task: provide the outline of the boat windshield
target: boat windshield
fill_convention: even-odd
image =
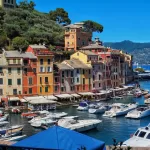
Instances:
[[[150,139],[150,133],[149,133],[146,138],[146,139]]]
[[[81,102],[79,105],[79,106],[86,107],[88,105],[84,102]]]
[[[135,134],[135,136],[137,136],[139,132],[139,130],[137,130]]]
[[[138,136],[139,137],[143,138],[145,136],[146,132],[142,131],[141,131]]]

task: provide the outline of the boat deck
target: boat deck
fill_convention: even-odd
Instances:
[[[8,146],[15,144],[17,142],[8,141],[0,140],[0,145],[10,145]]]

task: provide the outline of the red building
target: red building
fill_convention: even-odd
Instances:
[[[23,96],[27,96],[31,95],[34,96],[32,95],[37,95],[37,76],[36,71],[37,73],[36,67],[37,69],[37,58],[38,57],[34,56],[34,54],[30,52],[26,52],[24,57],[23,58]]]

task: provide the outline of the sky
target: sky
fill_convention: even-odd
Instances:
[[[129,40],[135,42],[150,42],[150,0],[73,0],[75,1],[69,0],[33,0],[36,4],[35,10],[36,9],[42,12],[49,12],[50,10],[54,10],[57,8],[63,8],[67,11],[72,22],[73,23],[88,20],[92,20],[101,24],[104,26],[104,31],[101,33],[94,33],[93,37],[98,37],[104,42],[117,42],[125,40]],[[19,1],[21,0],[16,0]]]

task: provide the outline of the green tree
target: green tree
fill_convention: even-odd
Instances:
[[[30,1],[30,2],[27,1],[29,0],[24,0],[20,2],[18,6],[20,8],[28,10],[34,10],[34,7],[37,5],[31,0]]]
[[[24,37],[15,37],[12,41],[13,46],[15,49],[19,49],[20,48],[24,50],[28,47],[29,43],[27,41]]]
[[[89,20],[85,21],[83,21],[84,23],[85,30],[93,32],[99,32],[99,33],[103,32],[103,26],[100,24],[96,22]]]
[[[52,11],[49,12],[49,15],[50,19],[56,21],[58,24],[67,25],[71,23],[71,20],[70,20],[67,12],[62,8],[57,8],[56,10]]]
[[[0,30],[4,29],[3,28],[4,21],[4,17],[6,13],[5,12],[2,8],[1,6],[0,8]]]
[[[136,68],[135,71],[137,71],[141,73],[144,73],[146,71],[142,68]]]

